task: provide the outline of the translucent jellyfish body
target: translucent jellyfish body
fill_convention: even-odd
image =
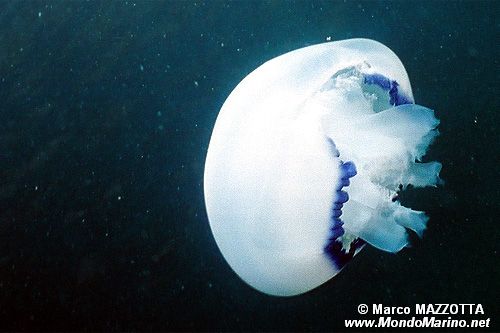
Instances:
[[[318,286],[335,276],[352,257],[367,243],[386,251],[397,252],[408,244],[408,228],[422,236],[428,218],[424,213],[404,207],[394,199],[400,186],[410,184],[418,187],[437,185],[441,166],[438,162],[424,163],[419,162],[437,133],[435,129],[439,122],[430,109],[415,104],[408,76],[400,60],[389,48],[373,40],[352,39],[310,46],[290,52],[266,62],[241,81],[226,100],[218,116],[211,138],[205,165],[204,186],[206,206],[211,229],[222,254],[234,271],[249,285],[267,294],[285,296],[301,294]]]

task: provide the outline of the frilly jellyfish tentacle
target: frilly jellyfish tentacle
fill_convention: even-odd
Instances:
[[[345,228],[348,232],[361,238],[372,245],[385,251],[396,252],[408,244],[408,235],[405,228],[413,230],[421,237],[427,221],[425,214],[408,209],[391,200],[399,185],[430,186],[439,183],[440,164],[436,162],[424,164],[416,162],[425,152],[428,145],[437,133],[434,129],[439,123],[434,117],[432,110],[413,104],[404,104],[374,114],[358,116],[360,118],[351,121],[349,133],[342,131],[336,126],[330,127],[327,135],[334,137],[341,157],[345,154],[356,163],[361,170],[359,179],[353,179],[349,192],[351,201],[344,210]],[[332,122],[332,115],[328,115],[327,121]],[[356,141],[351,140],[356,137]]]
[[[222,107],[213,131],[206,160],[204,182],[205,200],[211,229],[222,254],[234,271],[247,283],[258,290],[272,295],[289,296],[307,292],[335,276],[367,243],[386,251],[397,252],[408,244],[408,228],[422,237],[428,219],[425,214],[402,206],[395,198],[400,185],[434,186],[440,182],[438,175],[442,166],[437,162],[421,163],[422,156],[438,133],[436,129],[439,123],[432,110],[415,104],[407,74],[400,60],[392,51],[380,43],[365,39],[353,39],[316,45],[293,51],[268,61],[246,77],[232,92]]]

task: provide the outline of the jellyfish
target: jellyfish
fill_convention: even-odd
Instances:
[[[440,162],[421,162],[428,147],[438,134],[437,127],[439,123],[431,109],[415,104],[407,72],[396,54],[379,42],[367,39],[350,39],[304,47],[271,59],[253,71],[240,82],[225,101],[218,115],[209,144],[204,171],[204,196],[210,228],[222,255],[237,275],[250,286],[268,295],[287,296],[302,294],[319,286],[332,278],[367,244],[382,250],[395,253],[408,246],[410,232],[422,236],[428,220],[424,212],[416,211],[402,205],[397,198],[399,191],[410,184],[415,187],[436,186],[439,182]]]

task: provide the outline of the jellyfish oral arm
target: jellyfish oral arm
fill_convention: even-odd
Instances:
[[[364,116],[350,124],[349,137],[344,137],[336,131],[330,135],[334,136],[341,158],[345,156],[356,164],[359,170],[359,175],[351,180],[351,184],[347,190],[350,200],[344,205],[343,212],[344,227],[349,234],[357,236],[375,247],[386,251],[397,252],[408,244],[408,234],[406,229],[411,229],[421,237],[428,219],[423,212],[418,212],[402,206],[393,199],[399,186],[411,184],[417,187],[437,185],[440,180],[438,176],[441,166],[438,162],[423,163],[419,162],[425,152],[427,146],[438,133],[434,130],[438,124],[431,110],[414,104],[407,104],[394,107],[372,115]],[[358,138],[353,143],[352,136]]]

